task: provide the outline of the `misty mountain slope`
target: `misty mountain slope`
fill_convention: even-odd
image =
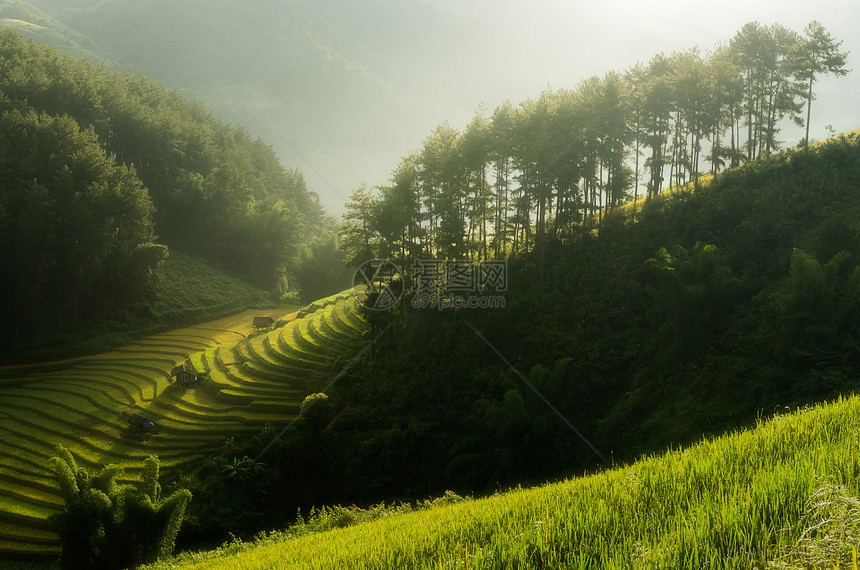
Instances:
[[[49,6],[47,10],[41,8],[35,3],[24,0],[0,0],[0,26],[13,28],[20,32],[24,37],[42,43],[49,43],[58,47],[61,51],[66,50],[76,57],[86,57],[92,59],[106,59],[97,55],[98,47],[89,39],[64,23],[61,19],[56,17],[57,13],[55,7]]]
[[[476,92],[473,109],[481,103],[475,86],[494,81],[476,63],[475,53],[487,58],[499,46],[487,30],[444,11],[430,3],[407,3],[385,0],[364,3],[298,0],[290,2],[263,1],[245,5],[225,0],[152,1],[143,3],[120,0],[41,0],[45,12],[68,27],[67,37],[84,36],[96,46],[99,56],[122,67],[141,70],[188,95],[202,99],[221,119],[246,126],[251,133],[272,143],[287,166],[297,166],[308,174],[308,182],[329,208],[340,208],[349,192],[360,180],[379,181],[379,173],[392,170],[404,149],[419,145],[403,129],[404,124],[421,124],[423,133],[450,116],[447,105],[451,90]],[[334,188],[313,173],[315,168]]]

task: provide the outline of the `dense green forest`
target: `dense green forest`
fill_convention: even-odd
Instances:
[[[2,324],[4,346],[25,345],[46,330],[77,330],[81,324],[135,317],[150,318],[154,271],[172,249],[198,257],[265,290],[279,294],[299,290],[305,276],[311,296],[324,294],[313,256],[336,251],[329,223],[315,194],[308,191],[301,172],[284,169],[270,148],[241,129],[216,120],[200,102],[188,99],[141,74],[114,71],[58,52],[55,48],[24,41],[17,32],[4,28],[0,30],[0,246],[6,254],[2,257]]]
[[[834,65],[809,72],[799,55],[823,31],[813,23],[802,36],[752,23],[706,60],[691,53],[655,57],[649,67],[584,82],[576,91],[545,92],[538,100],[498,108],[489,119],[480,112],[463,134],[444,124],[427,138],[423,149],[404,158],[388,186],[355,189],[340,231],[348,258],[354,265],[373,257],[395,259],[408,274],[404,306],[387,313],[370,312],[378,330],[389,324],[370,359],[358,363],[329,391],[331,405],[317,421],[299,424],[270,451],[242,466],[256,469],[258,486],[241,488],[226,501],[224,473],[244,455],[253,458],[273,435],[266,432],[253,442],[237,442],[182,482],[198,497],[182,540],[191,542],[284,523],[298,507],[418,499],[446,491],[483,494],[515,484],[537,482],[632,460],[642,454],[753,423],[759,417],[835,396],[856,387],[860,299],[860,197],[857,184],[860,154],[856,133],[784,151],[777,139],[781,118],[795,114],[803,125],[811,75],[844,72],[845,60],[833,38],[827,40]],[[509,285],[502,310],[410,310],[409,269],[414,259],[506,259]],[[703,73],[717,91],[700,93],[711,105],[697,115],[684,95],[682,77]],[[756,49],[773,55],[755,73],[741,63],[752,35],[761,41]],[[710,75],[721,61],[739,86],[734,101],[717,98],[730,83]],[[646,188],[638,203],[622,205],[642,184]],[[637,181],[637,146],[646,173]],[[661,195],[666,175],[678,188]],[[773,41],[792,37],[793,47]],[[702,174],[696,156],[709,163]],[[556,410],[584,436],[580,439]]]
[[[378,341],[374,357],[360,360],[328,392],[330,405],[312,422],[300,422],[262,456],[257,455],[276,435],[271,429],[252,441],[231,441],[221,454],[179,480],[195,494],[180,542],[215,541],[285,524],[299,508],[339,503],[346,505],[421,499],[450,491],[480,495],[519,484],[538,483],[634,460],[641,455],[754,424],[757,419],[856,390],[860,357],[860,199],[860,142],[855,132],[813,147],[786,152],[721,174],[717,181],[650,201],[635,216],[621,212],[607,218],[600,233],[585,233],[569,246],[548,248],[542,283],[536,254],[509,261],[507,303],[503,309],[444,311],[411,308],[408,291],[400,308],[381,317],[392,325]],[[529,386],[536,388],[599,452],[592,450]],[[235,484],[224,476],[238,467],[255,476]]]
[[[434,256],[477,259],[515,257],[542,250],[552,242],[566,245],[580,233],[597,226],[618,206],[641,196],[651,199],[669,186],[678,186],[773,154],[781,148],[780,132],[788,119],[809,128],[815,81],[827,74],[845,75],[847,54],[819,22],[811,22],[800,34],[777,24],[767,26],[751,21],[728,42],[702,55],[697,48],[669,55],[657,54],[646,64],[582,81],[575,89],[549,90],[516,106],[508,102],[491,111],[480,109],[462,133],[445,123],[433,130],[420,149],[403,157],[387,185],[372,189],[361,186],[352,193],[342,232],[348,259],[355,264],[374,257],[395,259],[408,267],[413,259]]]

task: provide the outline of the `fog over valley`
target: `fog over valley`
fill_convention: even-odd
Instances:
[[[21,28],[22,33],[68,46],[76,54],[104,60],[111,66],[137,69],[204,102],[221,119],[241,125],[273,146],[285,166],[299,168],[328,211],[339,216],[350,192],[363,181],[372,186],[385,184],[401,157],[418,147],[433,128],[446,121],[459,130],[483,107],[489,113],[507,99],[515,105],[548,89],[571,89],[590,76],[625,70],[656,55],[698,47],[703,54],[731,38],[746,22],[777,23],[799,32],[815,18],[852,54],[860,53],[859,14],[852,2],[833,0],[818,2],[722,2],[717,10],[710,2],[669,0],[591,2],[587,1],[381,0],[354,2],[343,0],[256,0],[247,4],[222,0],[154,0],[143,3],[126,0],[2,0],[0,17],[31,21],[45,29]],[[823,138],[826,124],[840,132],[860,125],[857,75],[822,78],[817,86],[811,138]],[[781,133],[789,147],[803,134],[789,124]]]

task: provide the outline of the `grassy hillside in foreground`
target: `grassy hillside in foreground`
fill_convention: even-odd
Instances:
[[[56,555],[60,551],[54,524],[47,519],[62,508],[63,502],[47,462],[59,444],[70,450],[79,464],[91,470],[111,462],[125,467],[125,482],[138,478],[143,460],[149,455],[158,455],[165,476],[217,452],[228,437],[258,432],[268,424],[285,424],[297,416],[302,399],[334,376],[345,358],[359,351],[366,322],[354,311],[356,301],[350,290],[318,301],[297,312],[298,307],[281,307],[281,314],[268,313],[276,319],[286,310],[274,330],[251,332],[252,317],[266,313],[249,311],[226,318],[150,336],[112,352],[61,361],[13,367],[0,367],[0,558],[12,555]],[[170,371],[175,365],[191,361],[202,378],[188,389],[171,382]],[[150,435],[131,430],[127,421],[131,413],[143,414],[158,426]]]
[[[218,551],[189,554],[149,568],[213,569],[328,568],[812,568],[851,567],[853,549],[860,541],[860,398],[853,396],[828,404],[759,421],[757,427],[640,460],[631,465],[530,490],[517,490],[479,500],[384,518],[380,521],[294,538],[275,533],[256,545],[233,544]]]

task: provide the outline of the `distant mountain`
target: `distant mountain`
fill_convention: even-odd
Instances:
[[[298,166],[329,210],[339,210],[352,188],[363,180],[380,184],[405,152],[420,145],[420,137],[445,119],[466,119],[481,101],[477,98],[463,117],[450,117],[446,94],[486,80],[475,62],[462,59],[461,53],[488,54],[494,42],[487,31],[427,3],[378,0],[358,3],[345,0],[262,0],[247,4],[229,0],[103,0],[0,0],[0,19],[37,41],[54,43],[76,55],[104,60],[111,66],[139,69],[188,95],[199,98],[222,119],[243,125],[272,144],[287,166]]]
[[[78,57],[87,57],[93,59],[110,59],[99,53],[100,49],[93,41],[64,23],[58,9],[53,6],[48,6],[44,9],[26,0],[0,0],[0,26],[15,28],[26,37],[41,43],[49,43],[69,52]]]

